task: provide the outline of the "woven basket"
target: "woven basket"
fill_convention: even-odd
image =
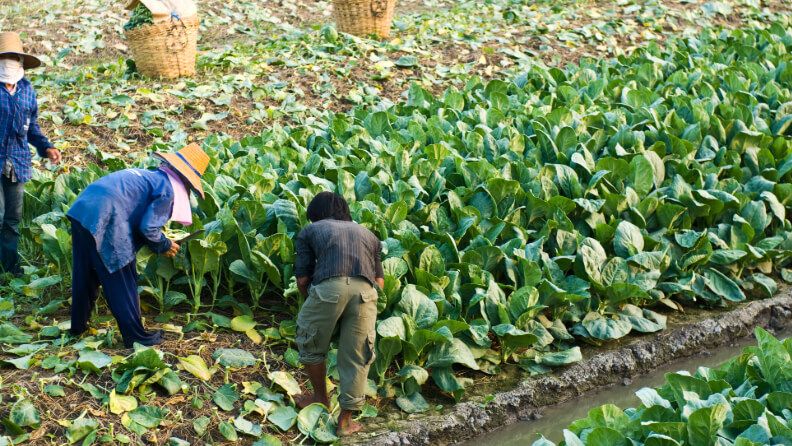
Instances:
[[[194,75],[197,49],[197,41],[199,25],[199,19],[196,15],[185,19],[174,19],[168,22],[146,25],[130,30],[126,32],[130,51],[139,73],[147,77],[172,78]]]
[[[374,34],[380,37],[387,37],[389,36],[394,13],[395,0],[333,0],[333,12],[337,27],[340,31],[359,36],[366,36]]]

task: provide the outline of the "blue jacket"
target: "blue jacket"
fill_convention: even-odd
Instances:
[[[6,159],[11,159],[17,177],[20,183],[29,181],[32,175],[31,154],[29,143],[36,147],[39,156],[46,157],[46,149],[53,147],[49,140],[42,134],[37,121],[38,113],[38,106],[35,92],[29,81],[24,78],[17,83],[17,92],[12,96],[5,87],[0,87],[0,169],[4,166]]]
[[[166,172],[158,170],[127,169],[110,174],[89,185],[78,197],[68,212],[68,217],[77,222],[93,235],[99,254],[110,273],[116,272],[136,259],[136,252],[146,244],[154,253],[162,253],[170,250],[171,243],[162,232],[163,227],[171,217],[174,199],[174,193]]]

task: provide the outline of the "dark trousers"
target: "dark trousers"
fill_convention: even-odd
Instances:
[[[162,341],[161,331],[150,332],[145,330],[142,324],[137,282],[138,278],[135,261],[117,271],[110,274],[99,254],[92,234],[72,219],[72,236],[73,244],[71,330],[75,335],[85,331],[101,285],[104,291],[105,299],[118,325],[126,347],[131,347],[136,342],[145,345],[155,345]]]
[[[19,240],[19,225],[23,214],[24,183],[13,182],[7,177],[0,175],[0,266],[4,272],[20,273],[18,248]]]

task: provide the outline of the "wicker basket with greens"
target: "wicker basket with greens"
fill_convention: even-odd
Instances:
[[[124,26],[124,30],[127,31],[137,28],[141,26],[153,23],[153,16],[150,10],[142,3],[140,3],[132,10],[131,16],[129,20]]]
[[[131,12],[131,18],[124,27],[130,55],[138,72],[143,76],[168,79],[195,75],[197,44],[200,20],[192,0],[170,0],[166,2],[157,0],[133,0],[126,6]]]

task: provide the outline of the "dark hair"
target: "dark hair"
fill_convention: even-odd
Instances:
[[[352,221],[348,204],[342,196],[336,193],[330,192],[321,192],[314,197],[308,206],[307,211],[307,217],[312,222],[317,222],[326,219],[332,219],[344,221]]]

